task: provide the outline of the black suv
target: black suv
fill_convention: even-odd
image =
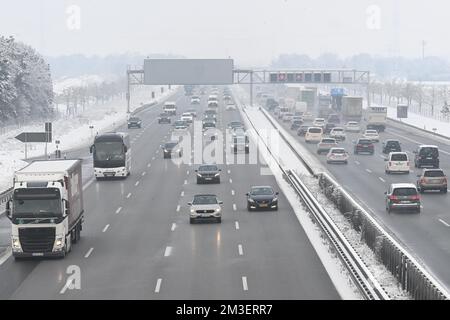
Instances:
[[[385,154],[389,154],[391,152],[402,152],[400,142],[397,140],[392,140],[390,139],[383,142],[382,152]]]
[[[158,123],[160,124],[164,123],[169,124],[171,123],[171,119],[168,113],[161,113],[158,119]]]
[[[374,153],[374,145],[371,139],[361,138],[359,138],[356,142],[354,148],[354,154],[365,153],[370,153],[372,156]]]
[[[197,184],[199,184],[209,182],[216,183],[220,183],[220,173],[221,169],[219,169],[217,165],[213,164],[208,164],[206,165],[200,165],[197,170],[194,171],[197,173]]]
[[[247,196],[247,208],[249,212],[253,209],[265,209],[278,210],[278,200],[277,196],[279,193],[274,191],[271,186],[252,186],[250,192],[246,194]]]
[[[433,145],[420,145],[414,153],[415,154],[414,163],[416,168],[420,168],[423,166],[431,166],[435,168],[439,168],[439,150],[437,146]]]
[[[181,157],[182,155],[182,151],[179,146],[178,143],[178,141],[171,141],[162,145],[164,159],[168,158],[172,158],[172,154],[173,155]]]
[[[133,127],[137,128],[141,128],[141,119],[138,117],[130,117],[128,121],[128,128],[132,128]]]

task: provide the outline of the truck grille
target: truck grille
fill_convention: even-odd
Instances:
[[[53,247],[55,239],[55,228],[19,228],[19,237],[23,252],[25,253],[42,252],[52,252]]]

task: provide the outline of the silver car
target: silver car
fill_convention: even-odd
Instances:
[[[190,224],[194,223],[198,221],[212,221],[220,223],[222,215],[222,206],[223,202],[218,199],[216,195],[210,194],[200,194],[194,196],[193,201],[188,203],[190,207]]]

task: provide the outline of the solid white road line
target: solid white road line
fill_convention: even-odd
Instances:
[[[140,182],[139,179],[135,184],[135,186],[138,186]]]
[[[385,182],[385,181],[382,177],[378,177],[380,181]]]
[[[122,210],[122,207],[119,207],[116,211],[115,213],[117,214],[121,212],[120,211]]]
[[[171,229],[172,233],[176,228],[176,223],[172,223]]]
[[[237,209],[236,204],[233,204],[233,210],[236,211]]]
[[[448,223],[441,219],[438,219],[439,221],[447,227],[450,227],[450,225]]]
[[[106,232],[110,225],[108,224],[107,224],[102,231],[103,233]]]
[[[170,255],[172,251],[172,247],[168,246],[167,246],[165,250],[164,256],[166,256],[164,257],[170,256]]]
[[[129,193],[126,198],[130,198],[131,197],[131,193]]]
[[[159,293],[161,285],[162,280],[160,277],[157,281],[157,283],[155,289],[155,293]]]
[[[237,221],[235,221],[235,226],[236,230],[239,230],[239,222]]]
[[[247,277],[245,276],[243,276],[242,279],[243,289],[244,291],[248,291]]]
[[[365,170],[369,173],[371,173],[373,172],[369,169],[367,169]]]
[[[178,205],[176,209],[177,212],[181,211],[180,210],[180,205]]]
[[[85,255],[84,257],[87,258],[90,256],[94,249],[92,246]]]
[[[354,162],[356,165],[360,165],[360,162],[355,160]]]
[[[244,255],[243,254],[243,248],[241,244],[239,244],[238,247],[238,251],[240,256]]]

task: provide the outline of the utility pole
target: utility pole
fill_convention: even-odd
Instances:
[[[424,61],[425,57],[425,48],[426,44],[425,40],[422,40],[422,58]]]

